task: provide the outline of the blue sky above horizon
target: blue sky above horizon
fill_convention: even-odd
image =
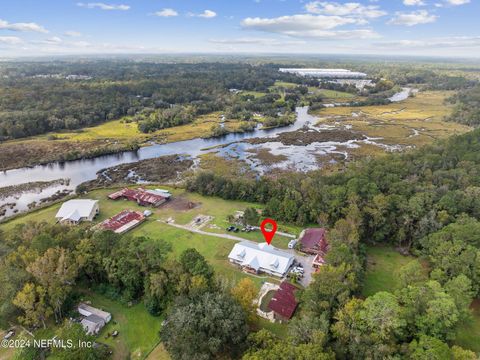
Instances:
[[[80,54],[195,52],[229,53],[242,52],[274,53],[363,54],[480,57],[480,27],[477,20],[480,9],[479,0],[380,0],[334,1],[284,0],[123,0],[107,1],[21,0],[7,1],[3,0],[0,13],[0,56],[22,56]]]

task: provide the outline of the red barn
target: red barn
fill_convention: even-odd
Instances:
[[[140,188],[138,189],[133,189],[125,188],[109,195],[108,198],[112,200],[116,200],[122,198],[132,201],[136,202],[139,206],[150,206],[157,207],[164,203],[167,199],[167,198],[158,194]]]
[[[328,250],[328,244],[326,238],[326,230],[323,228],[310,228],[304,230],[300,235],[301,250],[306,253],[315,255],[319,255],[324,256]]]
[[[141,212],[128,210],[124,210],[116,215],[104,221],[99,225],[106,230],[110,230],[118,234],[122,234],[131,229],[135,227],[141,223],[145,220],[145,216]]]
[[[277,319],[282,320],[287,320],[291,319],[299,303],[296,301],[295,294],[297,288],[288,282],[285,281],[280,284],[280,287],[275,294],[269,303],[268,308],[274,312]]]

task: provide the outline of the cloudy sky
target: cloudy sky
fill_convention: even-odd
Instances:
[[[121,0],[98,2],[59,0],[3,0],[0,10],[0,56],[22,56],[70,54],[197,52],[231,53],[238,52],[279,53],[422,55],[470,57],[480,57],[480,26],[477,18],[480,13],[480,0],[371,0],[341,1],[275,0]]]

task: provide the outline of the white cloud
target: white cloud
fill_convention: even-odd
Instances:
[[[384,48],[396,48],[417,49],[430,48],[434,49],[449,48],[467,48],[476,47],[480,48],[480,36],[461,36],[457,37],[444,37],[427,39],[417,40],[407,40],[391,41],[379,42],[374,45]]]
[[[297,32],[303,30],[328,30],[340,26],[348,24],[354,24],[358,20],[337,16],[329,16],[304,14],[298,15],[285,16],[274,18],[247,18],[242,21],[242,27],[271,32],[287,33],[292,31]]]
[[[21,38],[13,36],[0,36],[0,44],[16,45],[19,44],[23,43],[23,41]]]
[[[454,6],[462,5],[470,3],[470,0],[446,0],[447,3]]]
[[[97,3],[84,3],[80,2],[76,4],[78,5],[76,6],[83,7],[90,9],[98,8],[102,10],[120,10],[125,11],[130,9],[130,5],[118,4],[119,5],[113,4],[107,4],[99,2]]]
[[[404,5],[409,6],[424,6],[427,4],[422,0],[405,0],[403,1]]]
[[[472,1],[470,0],[443,0],[443,2],[439,2],[435,3],[435,7],[440,8],[448,7],[457,6],[468,4]]]
[[[62,43],[62,39],[56,36],[49,38],[43,41],[43,43],[50,44],[58,44]]]
[[[332,30],[338,27],[344,25],[361,23],[361,20],[346,17],[303,14],[299,15],[284,16],[276,18],[247,18],[243,20],[241,24],[243,28],[257,30],[272,33],[277,33],[290,36],[299,37],[308,37],[322,39],[349,39],[360,38],[362,39],[379,37],[379,35],[370,29],[336,30]]]
[[[160,11],[153,13],[153,15],[161,17],[173,17],[178,16],[178,12],[173,9],[169,8],[165,8]]]
[[[71,37],[79,37],[83,35],[80,32],[76,31],[67,31],[63,34],[66,36]]]
[[[377,18],[386,15],[387,13],[379,8],[379,6],[375,5],[363,5],[359,3],[352,2],[341,4],[342,3],[332,2],[314,1],[306,4],[305,8],[308,12],[316,14],[330,15],[337,16],[347,16],[365,18]]]
[[[391,19],[388,23],[389,24],[399,25],[412,26],[420,24],[424,24],[436,22],[437,16],[432,14],[425,10],[418,10],[420,11],[409,12],[411,13],[400,12],[396,12],[395,17]]]
[[[211,43],[226,45],[254,45],[275,46],[300,45],[307,43],[305,41],[297,40],[289,40],[266,38],[235,38],[233,39],[211,39],[207,40]]]
[[[217,16],[217,13],[211,10],[207,10],[209,9],[205,10],[201,13],[197,14],[193,13],[188,13],[187,16],[192,17],[210,18],[213,18]]]
[[[0,30],[5,30],[20,31],[25,32],[29,31],[33,32],[48,33],[48,31],[44,27],[32,22],[28,23],[10,23],[4,20],[0,20]]]

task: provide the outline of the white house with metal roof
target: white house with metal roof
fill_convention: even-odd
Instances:
[[[244,271],[252,273],[258,273],[262,272],[281,277],[285,276],[294,260],[294,256],[292,254],[285,252],[265,243],[258,244],[250,241],[243,241],[236,244],[235,245],[228,256],[230,262],[239,265]]]
[[[99,207],[98,200],[82,199],[75,199],[64,202],[55,216],[58,222],[67,224],[76,225],[83,221],[93,221],[94,217],[99,213]]]

